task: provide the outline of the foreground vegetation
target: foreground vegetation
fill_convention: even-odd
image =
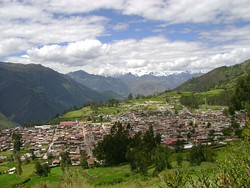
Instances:
[[[37,160],[32,161],[22,164],[22,175],[10,174],[4,174],[0,175],[1,187],[12,187],[16,185],[23,187],[52,187],[50,188],[59,187],[128,187],[211,187],[248,187],[250,178],[250,161],[249,157],[250,153],[249,145],[250,137],[250,125],[248,124],[243,131],[243,138],[239,140],[232,142],[227,146],[217,148],[215,147],[207,153],[200,153],[200,156],[214,153],[214,160],[205,161],[203,160],[199,162],[191,160],[195,150],[195,149],[187,150],[183,150],[180,152],[175,152],[174,149],[167,159],[171,168],[166,168],[159,173],[155,173],[157,166],[153,164],[148,166],[147,170],[142,173],[139,171],[131,168],[131,164],[127,163],[122,163],[118,165],[104,166],[91,166],[87,169],[82,166],[74,167],[72,166],[63,171],[63,168],[59,167],[51,168],[48,176],[38,176],[36,173],[36,166]],[[16,163],[2,163],[0,170],[3,171],[15,166],[16,166]],[[196,148],[196,152],[199,151],[203,151]],[[181,156],[181,162],[178,156]]]

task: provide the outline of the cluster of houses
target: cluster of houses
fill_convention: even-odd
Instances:
[[[161,139],[162,143],[171,146],[179,139],[185,142],[184,148],[191,148],[193,144],[198,142],[210,144],[211,142],[218,143],[226,143],[227,140],[232,140],[236,138],[234,133],[227,137],[223,136],[223,129],[227,128],[231,125],[231,121],[230,117],[224,115],[222,110],[211,110],[201,111],[203,110],[189,111],[186,109],[180,110],[177,114],[167,108],[163,109],[159,107],[159,110],[149,110],[145,111],[141,110],[135,110],[118,117],[109,116],[110,122],[106,123],[97,123],[72,121],[66,122],[62,122],[58,125],[45,125],[26,128],[21,128],[5,129],[0,132],[0,151],[9,151],[13,150],[13,143],[11,138],[12,132],[18,132],[21,134],[22,138],[23,147],[31,151],[24,154],[21,159],[24,160],[33,156],[46,160],[48,159],[52,159],[51,164],[55,166],[60,164],[60,152],[67,150],[71,159],[73,165],[80,165],[80,155],[83,151],[88,157],[88,164],[93,164],[95,159],[92,153],[94,147],[105,135],[109,134],[111,128],[114,123],[118,121],[126,125],[129,123],[132,127],[131,132],[132,135],[140,131],[144,132],[148,129],[149,125],[153,125],[154,131],[162,135]],[[245,124],[244,115],[239,114],[237,120],[242,128]]]

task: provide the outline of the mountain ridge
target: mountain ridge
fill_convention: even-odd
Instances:
[[[71,72],[67,74],[78,82],[87,86],[99,92],[105,92],[110,91],[114,92],[123,97],[127,97],[129,93],[133,93],[135,95],[139,94],[140,95],[150,95],[163,92],[169,89],[172,89],[181,84],[190,78],[200,76],[202,73],[195,73],[183,72],[179,74],[164,76],[156,76],[152,74],[139,76],[135,75],[130,72],[125,74],[115,75],[115,77],[109,76],[105,76],[90,74],[84,71],[79,71]]]
[[[248,72],[250,72],[250,60],[249,60],[244,61],[244,62],[230,66],[224,66],[216,68],[205,74],[199,77],[194,78],[190,79],[181,85],[176,88],[175,90],[180,91],[199,92],[206,91],[208,90],[217,88],[218,89],[231,89],[236,83],[238,78],[244,75]]]
[[[95,100],[107,100],[108,97],[97,92],[83,85],[79,84],[66,75],[61,74],[51,69],[41,65],[31,64],[25,65],[21,64],[0,62],[0,104],[1,102],[0,110],[6,117],[21,124],[33,122],[33,121],[46,122],[56,115],[61,113],[65,110],[73,107],[74,106],[79,107],[87,102]]]

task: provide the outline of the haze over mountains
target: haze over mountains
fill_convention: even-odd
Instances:
[[[156,76],[151,73],[140,76],[129,73],[118,75],[114,77],[108,76],[107,77],[103,76],[90,74],[86,72],[82,71],[78,71],[67,74],[72,78],[78,82],[90,88],[99,92],[109,93],[118,94],[115,96],[122,98],[126,97],[129,93],[133,93],[135,95],[139,94],[140,95],[151,95],[156,93],[160,93],[165,91],[168,89],[173,89],[183,83],[188,79],[202,75],[202,73],[196,73],[184,72],[167,75]]]

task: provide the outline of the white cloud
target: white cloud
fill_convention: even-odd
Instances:
[[[194,42],[173,42],[169,41],[163,37],[160,36],[156,37],[150,37],[140,40],[135,40],[129,39],[106,44],[96,40],[85,40],[77,42],[73,42],[63,46],[57,45],[46,45],[40,48],[34,48],[27,51],[27,56],[23,57],[22,61],[27,62],[31,62],[43,64],[61,72],[65,73],[79,69],[85,70],[95,74],[104,74],[108,75],[116,73],[121,73],[130,72],[134,73],[139,72],[146,72],[183,71],[188,70],[197,71],[202,70],[207,71],[222,65],[230,65],[241,62],[250,57],[250,48],[226,49],[218,49],[214,50],[203,45],[202,43]],[[211,54],[206,52],[211,49]]]
[[[77,40],[93,39],[97,37],[105,34],[105,24],[107,23],[108,19],[102,16],[88,15],[90,16],[62,15],[56,15],[52,12],[46,10],[47,5],[50,5],[49,1],[45,1],[45,5],[43,1],[23,1],[22,3],[17,1],[5,1],[1,3],[0,10],[0,46],[6,46],[6,40],[11,41],[23,40],[23,45],[19,45],[23,47],[16,48],[12,48],[12,50],[6,49],[1,54],[8,55],[7,52],[13,53],[15,52],[19,52],[19,50],[28,50],[31,46],[35,47],[53,43],[61,43],[79,41]],[[64,9],[68,9],[65,6]]]
[[[114,25],[112,29],[115,31],[124,31],[128,29],[129,25],[128,23],[119,23],[115,25]]]
[[[123,8],[125,0],[100,0],[102,1],[96,0],[91,0],[93,1],[85,0],[79,0],[75,1],[69,0],[59,0],[61,1],[55,0],[45,0],[46,3],[45,3],[41,1],[39,3],[46,7],[46,10],[51,12],[62,13],[72,14],[73,13],[83,13],[90,12],[95,10],[106,9],[110,9],[119,10]]]
[[[237,45],[237,44],[241,46],[245,44],[249,44],[250,42],[250,34],[249,36],[250,26],[248,25],[241,27],[230,26],[220,30],[211,30],[208,32],[201,32],[200,35],[201,38],[207,40],[220,43],[222,42],[226,42],[230,41]]]
[[[105,18],[101,17],[93,16],[88,17],[72,17],[59,19],[55,19],[49,20],[46,24],[40,23],[11,23],[1,26],[1,34],[0,38],[13,38],[17,37],[25,39],[30,42],[34,44],[40,44],[59,43],[68,42],[85,39],[90,38],[94,38],[99,35],[101,35],[104,31],[104,27],[103,22],[105,22]]]
[[[238,20],[245,22],[250,22],[250,0],[240,0],[236,1],[228,0],[219,1],[215,0],[177,0],[103,0],[99,1],[79,0],[75,1],[67,0],[50,0],[36,1],[32,0],[14,1],[5,0],[0,2],[0,56],[6,56],[10,54],[26,52],[24,56],[6,57],[8,61],[28,63],[40,63],[64,73],[79,69],[84,69],[92,73],[104,73],[109,74],[129,72],[169,71],[192,70],[208,70],[222,65],[238,63],[249,58],[250,40],[249,33],[250,27],[246,24],[240,27],[233,24]],[[137,40],[130,37],[129,39],[105,42],[97,39],[110,34],[106,30],[124,31],[135,25],[134,30],[143,31],[139,24],[121,21],[113,22],[112,17],[95,15],[91,13],[100,9],[111,10],[122,15],[136,15],[143,18],[145,23],[149,20],[157,20],[164,27],[151,29],[163,33],[167,27],[171,24],[190,24],[194,23],[211,25],[222,24],[222,29],[210,29],[206,32],[202,31],[197,32],[200,38],[196,41],[172,41],[163,36],[154,36]],[[192,32],[189,28],[185,27],[182,33]]]
[[[166,0],[168,1],[160,0],[148,0],[146,1],[142,0],[138,0],[134,1],[130,0],[128,2],[127,0],[123,9],[123,13],[129,15],[139,15],[145,18],[155,20],[159,20],[164,21],[170,23],[188,23],[186,22],[195,23],[205,23],[209,22],[214,23],[218,23],[222,22],[225,23],[234,21],[238,19],[245,20],[249,21],[250,17],[249,8],[250,10],[250,4],[249,0],[240,0],[236,1],[226,0],[221,1],[215,0],[205,0],[201,1],[197,0]]]
[[[17,38],[11,38],[7,39],[2,39],[2,41],[0,43],[0,56],[5,56],[18,51],[22,51],[26,49],[30,48],[30,46],[27,42],[27,41]]]

